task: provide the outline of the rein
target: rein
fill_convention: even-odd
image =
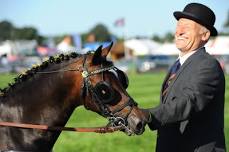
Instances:
[[[49,74],[63,72],[74,71],[81,72],[81,74],[83,78],[82,90],[86,89],[86,93],[90,92],[93,100],[97,101],[97,105],[98,104],[101,111],[102,111],[102,115],[107,117],[109,121],[108,125],[112,125],[111,126],[99,127],[87,127],[79,128],[67,127],[51,126],[39,124],[20,123],[12,122],[0,122],[0,126],[6,127],[10,127],[26,129],[35,129],[49,131],[66,131],[81,132],[85,132],[106,133],[110,133],[124,129],[127,131],[127,134],[131,134],[133,133],[126,125],[126,119],[132,110],[133,106],[137,104],[130,97],[130,100],[123,105],[119,107],[112,112],[109,110],[108,106],[103,104],[98,100],[97,99],[95,93],[92,88],[91,81],[90,83],[89,77],[96,74],[102,73],[109,70],[113,69],[116,67],[114,65],[107,67],[104,68],[102,67],[99,69],[90,72],[87,70],[86,63],[87,57],[85,54],[84,57],[83,67],[80,67],[72,69],[66,69],[51,71],[42,72],[38,72],[36,73],[45,74]],[[119,112],[126,107],[130,107],[130,109],[124,120],[122,117],[116,117],[115,114]],[[84,93],[81,93],[82,97]],[[86,105],[84,105],[86,109],[87,109]]]
[[[52,126],[42,125],[29,124],[10,122],[0,122],[0,126],[9,127],[19,128],[28,129],[35,129],[49,131],[65,131],[82,132],[87,132],[104,133],[111,133],[119,130],[122,129],[121,126],[113,127],[91,127],[85,128],[87,127],[81,128],[65,127]]]

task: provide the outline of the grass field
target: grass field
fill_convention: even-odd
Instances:
[[[151,152],[155,151],[156,136],[156,132],[152,132],[147,127],[145,132],[140,136],[135,136],[127,137],[124,133],[118,132],[110,134],[81,133],[63,132],[60,136],[54,147],[54,152],[75,152],[79,151],[84,152],[139,152]],[[140,107],[144,108],[148,108],[157,105],[159,101],[159,93],[162,82],[164,78],[164,73],[159,73],[157,74],[145,74],[139,75],[133,74],[129,76],[130,81],[130,85],[128,89],[129,94],[138,102]],[[68,122],[67,126],[76,127],[82,127],[99,126],[104,125],[108,122],[104,118],[92,112],[86,111],[83,107],[79,107],[81,108],[76,109],[74,113]],[[225,124],[225,128],[226,142],[228,148],[229,146],[229,83],[229,76],[226,76],[226,85]],[[0,86],[1,88],[7,85],[7,83],[13,80],[14,75],[4,74],[0,76]]]

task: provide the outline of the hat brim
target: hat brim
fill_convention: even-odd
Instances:
[[[195,21],[200,24],[204,26],[208,29],[210,30],[211,36],[217,36],[218,34],[218,33],[215,27],[214,26],[210,26],[206,24],[197,17],[192,14],[185,12],[183,12],[177,11],[173,13],[174,17],[178,20],[181,18],[185,18]]]

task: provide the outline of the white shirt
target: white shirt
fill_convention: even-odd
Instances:
[[[190,56],[196,52],[197,51],[194,51],[190,52],[184,55],[185,56],[180,56],[180,54],[178,59],[180,60],[180,64],[183,65],[183,64]]]
[[[181,66],[188,58],[198,50],[202,48],[203,47],[201,47],[197,49],[184,55],[185,56],[181,56],[180,53],[178,58],[180,61]]]

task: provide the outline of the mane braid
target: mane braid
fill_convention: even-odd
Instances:
[[[7,93],[17,85],[33,77],[38,71],[46,69],[50,65],[63,63],[61,62],[66,61],[70,61],[68,60],[73,59],[81,56],[81,54],[77,54],[76,52],[74,52],[64,55],[65,54],[60,54],[56,56],[50,56],[49,59],[43,62],[39,65],[34,65],[34,66],[23,73],[19,74],[15,79],[14,77],[14,82],[10,83],[8,83],[8,86],[2,89],[0,87],[0,97],[6,97]]]

